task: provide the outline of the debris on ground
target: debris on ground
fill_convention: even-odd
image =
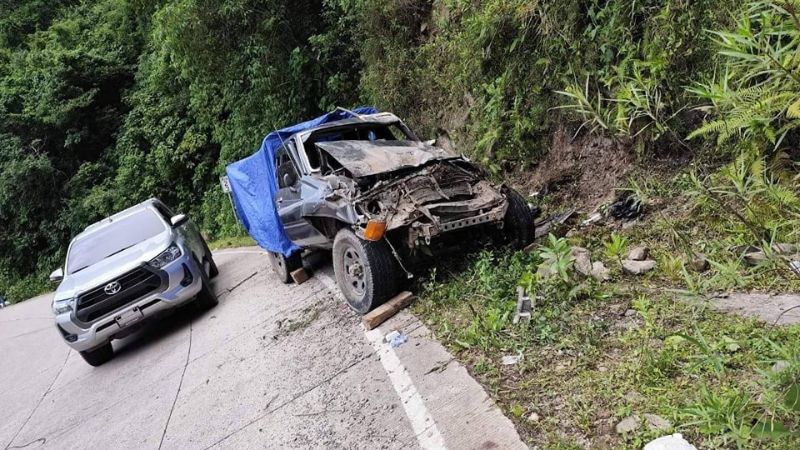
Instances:
[[[599,212],[595,212],[595,213],[591,215],[585,220],[581,223],[581,226],[584,227],[597,223],[598,223],[603,219],[603,215]]]
[[[609,214],[616,219],[626,219],[628,220],[633,219],[641,215],[643,207],[641,199],[636,195],[632,193],[627,194],[623,193],[617,197],[617,198],[609,207]]]
[[[525,292],[524,288],[518,286],[517,290],[518,296],[518,301],[516,311],[513,319],[513,323],[516,324],[521,321],[530,322],[533,306],[530,298]]]
[[[400,332],[389,341],[389,345],[393,348],[397,348],[404,344],[408,342],[409,339],[407,335],[406,335],[401,332]]]
[[[559,225],[563,225],[576,213],[576,209],[573,208],[563,213],[554,215],[540,222],[535,224],[535,235],[536,239],[546,236],[555,228]],[[531,244],[523,250],[530,252],[539,246]]]
[[[783,371],[789,368],[791,364],[790,363],[789,361],[785,360],[779,360],[774,363],[771,369],[773,373],[778,373]]]
[[[417,298],[410,292],[404,291],[377,308],[363,316],[362,323],[367,330],[372,330],[404,308],[410,305]]]
[[[655,260],[649,260],[639,261],[626,259],[622,261],[622,267],[625,272],[632,275],[641,275],[646,273],[650,271],[655,268],[656,264]]]
[[[792,271],[797,275],[800,276],[800,260],[795,260],[790,262],[789,266]]]
[[[649,248],[642,246],[638,246],[631,249],[629,253],[628,260],[641,261],[647,260],[649,253]]]
[[[697,448],[684,439],[682,435],[678,433],[675,434],[661,437],[654,440],[645,445],[643,450],[697,450]]]
[[[517,354],[519,355],[507,355],[502,357],[502,364],[505,365],[515,365],[519,363],[519,362],[522,358],[522,354]]]
[[[398,337],[401,333],[397,330],[393,330],[385,335],[384,338],[384,342],[386,343],[390,343],[394,338]]]
[[[538,413],[534,412],[528,416],[528,421],[532,423],[538,423],[540,419],[540,417]]]

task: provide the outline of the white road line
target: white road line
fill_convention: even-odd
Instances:
[[[445,440],[439,431],[433,418],[426,408],[424,400],[417,390],[406,369],[393,349],[389,344],[385,343],[380,328],[369,331],[364,330],[365,338],[369,341],[382,364],[394,389],[398,395],[421,448],[428,450],[446,450]],[[327,274],[317,271],[314,275],[327,287],[336,293],[341,298],[335,281]]]

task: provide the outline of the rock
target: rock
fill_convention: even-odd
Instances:
[[[586,277],[591,276],[592,274],[592,264],[589,250],[585,248],[581,247],[571,247],[571,254],[575,260],[574,262],[574,266],[577,272]]]
[[[652,260],[639,261],[631,260],[622,260],[622,266],[624,271],[629,274],[636,275],[641,275],[650,271],[655,268],[656,262]]]
[[[641,418],[637,415],[633,415],[626,418],[621,421],[616,425],[615,430],[618,434],[624,434],[633,432],[639,429],[641,422]]]
[[[630,391],[625,394],[624,398],[629,402],[636,402],[644,399],[644,397],[639,392],[635,391]]]
[[[783,360],[779,360],[774,363],[771,370],[775,373],[781,372],[787,369],[790,365],[789,361]]]
[[[668,430],[672,428],[672,423],[660,416],[653,414],[644,414],[645,420],[648,426],[651,430],[662,431]]]
[[[751,266],[756,266],[766,261],[767,257],[765,253],[761,251],[757,251],[753,252],[747,253],[744,256],[745,263]]]
[[[696,253],[692,259],[688,264],[690,269],[696,272],[705,272],[710,268],[710,264],[707,259],[705,255],[701,253]]]
[[[522,359],[522,355],[507,355],[502,357],[502,364],[505,365],[515,365]]]
[[[625,317],[632,317],[637,315],[637,311],[633,309],[627,309],[625,312]]]
[[[800,249],[797,245],[785,243],[779,243],[772,246],[772,250],[776,253],[780,255],[791,255],[797,253]]]
[[[535,423],[539,422],[540,418],[540,416],[535,412],[534,412],[528,416],[528,421],[532,423]]]
[[[789,263],[790,268],[794,273],[800,277],[800,259],[796,260],[794,260]]]
[[[637,246],[630,250],[628,259],[635,261],[643,261],[647,259],[649,255],[649,248],[642,246]]]
[[[610,272],[601,261],[597,261],[592,263],[591,275],[598,281],[607,281],[611,279]]]
[[[645,445],[643,450],[697,450],[697,448],[692,445],[687,441],[683,439],[682,434],[675,434],[661,437],[652,441]]]

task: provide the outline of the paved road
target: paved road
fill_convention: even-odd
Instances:
[[[114,342],[117,358],[99,368],[92,368],[62,342],[52,322],[48,295],[0,310],[0,449],[25,448],[174,449],[243,448],[452,448],[525,448],[509,420],[501,414],[482,389],[411,314],[401,313],[377,331],[366,333],[333,288],[330,267],[323,265],[309,282],[298,286],[281,284],[270,271],[266,257],[257,248],[223,250],[215,254],[221,273],[214,283],[221,300],[218,307],[202,314],[186,308],[126,339]],[[399,327],[411,337],[408,343],[394,350],[380,341],[384,333]]]

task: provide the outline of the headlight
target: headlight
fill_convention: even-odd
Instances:
[[[72,299],[65,299],[63,300],[57,300],[53,302],[52,308],[55,315],[60,315],[72,311]]]
[[[149,265],[157,269],[159,269],[167,265],[181,257],[182,253],[180,249],[176,244],[171,244],[166,250],[156,257],[149,262]]]

